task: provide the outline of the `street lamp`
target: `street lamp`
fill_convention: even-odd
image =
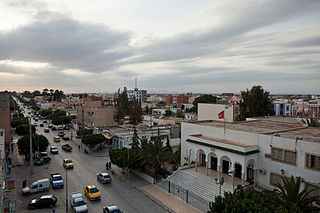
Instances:
[[[221,187],[224,183],[224,177],[221,177],[221,179],[219,181],[218,178],[215,178],[216,184],[218,185],[219,183],[219,196],[221,196]]]
[[[66,188],[65,186],[66,190],[66,213],[68,213],[68,184],[67,171],[69,170],[65,169],[66,173]]]

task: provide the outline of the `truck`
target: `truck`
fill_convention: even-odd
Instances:
[[[69,145],[69,144],[66,144],[62,145],[62,150],[66,151],[67,152],[71,152],[72,150],[72,146]]]
[[[64,183],[63,179],[59,173],[54,173],[50,175],[50,181],[53,188],[54,189],[58,189],[63,188],[64,184]]]
[[[75,213],[87,213],[88,211],[88,209],[85,201],[84,200],[83,195],[79,192],[75,192],[71,194],[70,199],[70,204]]]
[[[39,180],[38,180],[34,182],[29,186],[31,187],[26,187],[22,189],[23,194],[26,195],[27,195],[39,192],[48,191],[50,187],[50,184],[49,179],[41,179]]]

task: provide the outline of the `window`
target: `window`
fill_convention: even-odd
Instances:
[[[320,170],[320,156],[317,156],[313,154],[306,154],[306,167],[308,168],[317,169],[315,170]]]
[[[276,186],[274,185],[277,183],[281,183],[282,182],[281,175],[273,173],[271,173],[270,176],[270,185]]]
[[[286,163],[295,164],[296,164],[296,152],[288,150],[285,150],[277,148],[272,148],[271,151],[271,159],[281,161]]]

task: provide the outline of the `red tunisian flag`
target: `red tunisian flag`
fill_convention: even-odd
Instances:
[[[218,119],[224,119],[224,111],[220,111],[222,112],[218,113]]]

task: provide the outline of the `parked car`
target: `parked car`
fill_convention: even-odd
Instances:
[[[39,192],[48,191],[50,187],[50,184],[49,179],[41,179],[34,182],[29,186],[31,187],[26,187],[22,189],[23,194],[26,195],[27,195]]]
[[[57,130],[58,129],[54,126],[53,125],[51,129],[53,130]]]
[[[52,124],[48,124],[48,128],[52,128],[54,126]]]
[[[51,208],[56,205],[57,201],[57,198],[53,195],[42,195],[40,198],[31,200],[29,204],[28,203],[28,208],[31,209],[47,208]]]
[[[66,134],[62,131],[59,131],[58,134],[58,136],[62,137]]]
[[[69,144],[66,144],[62,145],[62,150],[66,151],[67,152],[71,152],[72,150],[72,146],[69,145]]]
[[[49,133],[49,128],[44,128],[44,132],[47,133]]]
[[[44,120],[43,123],[47,123],[47,120]]]
[[[108,207],[104,207],[103,209],[103,213],[122,213],[122,211],[116,206],[110,206]]]
[[[74,166],[73,161],[72,160],[67,158],[68,159],[64,159],[63,161],[63,165],[66,169],[71,168],[75,167]]]
[[[33,125],[36,126],[37,126],[37,123],[35,121]]]
[[[58,128],[58,130],[63,130],[64,129],[62,125],[59,125]]]
[[[97,175],[97,180],[101,182],[102,183],[111,183],[111,178],[109,174],[107,173],[100,173],[98,174]]]
[[[64,184],[64,183],[63,179],[59,173],[54,173],[50,175],[50,181],[53,188],[54,189],[58,189],[63,188]]]
[[[70,139],[69,136],[65,135],[61,138],[64,140],[69,140]]]
[[[60,137],[59,136],[55,136],[54,138],[54,142],[60,142]]]
[[[90,199],[88,200],[100,200],[101,198],[101,194],[99,190],[98,190],[96,186],[92,185],[87,185],[84,187],[84,191],[85,195]]]
[[[58,148],[55,146],[51,146],[50,149],[51,154],[58,154]]]
[[[35,121],[38,122],[38,118],[35,118]]]
[[[39,166],[49,163],[51,160],[52,159],[48,156],[43,156],[45,157],[42,157],[36,161],[34,163],[35,166]]]
[[[42,123],[39,124],[40,127],[44,127],[44,124]]]
[[[70,202],[71,206],[75,213],[87,213],[88,211],[88,209],[86,203],[83,198],[82,194],[79,192],[74,192],[76,193],[72,193],[70,197]]]

